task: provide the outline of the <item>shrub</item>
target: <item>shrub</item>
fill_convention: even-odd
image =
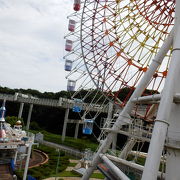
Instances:
[[[23,123],[23,119],[21,118],[19,118],[15,116],[7,116],[5,119],[7,123],[8,123],[12,126],[14,126],[19,119],[22,123],[22,127],[24,124]]]
[[[35,130],[39,130],[37,131],[41,130],[41,129],[38,124],[37,122],[33,121],[32,123],[31,121],[30,128],[30,129]]]

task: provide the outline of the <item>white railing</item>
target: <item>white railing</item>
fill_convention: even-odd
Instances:
[[[143,123],[144,121],[140,119],[135,119],[137,120],[132,121],[132,123],[125,125],[123,125],[119,131],[116,132],[122,134],[123,134],[128,136],[142,139],[142,137],[145,141],[150,139],[152,134],[153,126],[153,124],[143,125]],[[113,126],[116,120],[115,119],[111,119],[106,121],[99,137],[98,140],[101,141],[105,139],[108,133],[108,131],[111,131],[111,129]]]
[[[17,95],[17,93],[13,94],[15,95],[7,94],[0,94],[0,99],[2,100],[11,101],[15,101],[24,103],[33,104],[41,105],[55,107],[71,108],[75,105],[75,101],[73,99],[69,99],[60,97],[57,101],[57,99],[52,99],[38,98],[31,96],[23,96]],[[100,105],[102,106],[96,105],[96,106],[88,103],[84,103],[84,101],[81,105],[82,109],[85,110],[93,111],[98,112],[96,111],[104,112],[108,113],[108,107],[107,109],[106,105]]]

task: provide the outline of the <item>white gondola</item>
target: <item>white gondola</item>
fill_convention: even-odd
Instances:
[[[70,60],[66,60],[65,63],[65,71],[71,71],[72,70],[72,66],[73,62]]]
[[[76,81],[72,80],[68,80],[67,87],[67,91],[74,91],[75,89]]]
[[[76,22],[77,21],[73,20],[70,19],[69,21],[68,30],[72,32],[74,32],[75,28]]]
[[[73,41],[69,40],[66,40],[65,49],[67,51],[72,51]]]

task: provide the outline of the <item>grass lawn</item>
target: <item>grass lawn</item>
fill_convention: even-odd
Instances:
[[[93,173],[91,177],[91,178],[104,179],[105,177],[103,174],[99,173]]]
[[[51,142],[57,143],[58,144],[62,144],[67,146],[72,147],[81,151],[83,151],[88,148],[89,148],[93,151],[95,151],[97,149],[98,145],[98,143],[93,142],[87,138],[85,136],[84,139],[75,139],[72,137],[67,137],[67,135],[64,142],[61,141],[61,135],[49,133],[49,132],[42,130],[44,131],[40,131],[43,135],[44,133],[44,140]],[[31,130],[31,132],[36,133],[40,132],[39,131]]]
[[[59,160],[60,162],[57,168],[57,164],[59,155],[59,151],[58,153],[54,148],[52,148],[42,145],[41,145],[37,148],[40,150],[48,154],[49,158],[49,160],[46,164],[42,165],[38,166],[40,167],[35,167],[28,170],[28,175],[30,175],[37,179],[37,180],[41,180],[46,178],[56,176],[56,171],[59,172],[61,172],[65,170],[69,164],[69,157],[67,156],[65,156],[64,152],[60,152],[60,158]],[[23,173],[22,171],[16,171],[16,173],[19,179],[22,179]]]
[[[64,171],[60,173],[59,172],[58,177],[80,177],[82,176],[72,171]],[[99,173],[93,173],[91,177],[91,178],[104,179],[105,177],[105,176]]]
[[[71,167],[75,167],[77,164],[78,163],[74,163],[70,162],[68,166]]]
[[[74,172],[70,171],[64,171],[60,173],[58,173],[58,177],[82,177],[80,175]]]

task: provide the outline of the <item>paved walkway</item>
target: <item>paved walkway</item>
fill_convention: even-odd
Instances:
[[[76,149],[71,147],[66,146],[61,144],[57,144],[52,142],[46,141],[45,140],[40,143],[43,144],[47,146],[62,150],[63,151],[75,156],[76,157],[82,158],[84,155],[85,154]]]
[[[41,165],[47,163],[47,162],[49,159],[47,154],[41,151],[35,149],[34,151],[33,149],[32,157],[30,158],[29,167],[30,168],[36,167]],[[24,169],[25,165],[26,159],[22,160],[22,166]],[[19,161],[17,161],[17,168],[20,168],[21,164],[20,166],[21,162]]]

